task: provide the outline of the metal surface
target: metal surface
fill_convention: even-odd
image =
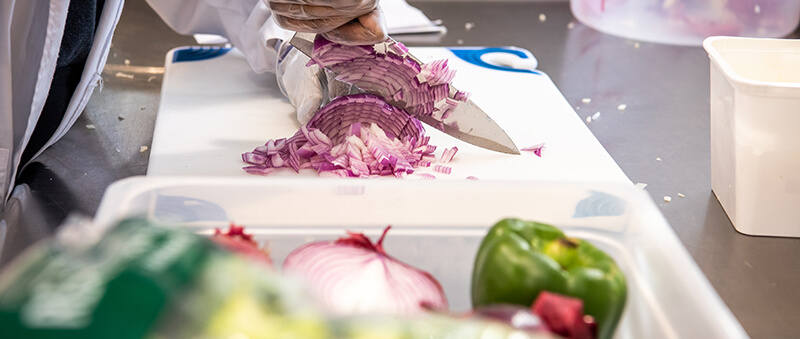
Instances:
[[[503,129],[487,114],[470,100],[463,102],[455,100],[460,104],[443,119],[432,116],[420,115],[416,117],[424,123],[460,140],[480,147],[499,152],[520,155],[519,151],[514,143]],[[289,43],[311,59],[316,34],[308,33],[295,33]],[[458,91],[454,86],[450,85],[449,96],[452,100]],[[390,101],[390,103],[398,107],[407,107],[403,101]],[[420,60],[409,53],[406,56],[419,64],[425,64]],[[372,92],[363,88],[362,90],[366,92]],[[371,93],[380,96],[380,93]]]
[[[796,287],[800,279],[800,239],[745,236],[736,232],[711,191],[710,180],[709,107],[709,59],[701,47],[680,47],[632,41],[600,33],[574,21],[567,2],[411,2],[433,19],[441,19],[448,28],[446,36],[394,37],[409,45],[450,46],[517,46],[530,50],[539,60],[539,68],[549,74],[582,119],[601,111],[600,118],[589,123],[589,128],[633,181],[648,184],[645,189],[658,204],[661,211],[707,277],[752,338],[793,338],[800,334],[800,290]],[[38,159],[38,165],[30,167],[24,181],[30,185],[30,197],[14,203],[20,216],[5,215],[9,230],[6,238],[18,249],[35,236],[13,236],[24,232],[41,236],[60,223],[66,213],[76,210],[93,214],[106,186],[115,179],[146,172],[147,152],[140,152],[140,146],[149,146],[158,102],[161,76],[138,74],[132,79],[125,77],[126,69],[116,68],[122,75],[118,77],[106,67],[104,91],[94,94],[84,114],[66,137]],[[140,0],[128,0],[114,40],[109,64],[122,68],[129,58],[131,66],[162,67],[165,54],[169,48],[192,44],[192,39],[175,34]],[[1,259],[5,262],[17,252],[8,250]],[[96,124],[96,130],[87,129],[86,124]],[[671,203],[664,202],[665,195],[672,197]],[[628,105],[624,111],[617,109],[620,104]]]

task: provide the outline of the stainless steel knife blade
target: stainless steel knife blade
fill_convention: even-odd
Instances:
[[[449,135],[463,141],[486,149],[509,154],[520,154],[518,148],[507,134],[493,119],[470,100],[466,102],[462,102],[444,119],[438,119],[432,116],[415,116],[420,121]],[[310,33],[295,33],[289,43],[306,55],[311,57],[316,34]],[[449,96],[453,98],[458,90],[451,84]],[[407,56],[420,64],[424,63],[409,53]]]

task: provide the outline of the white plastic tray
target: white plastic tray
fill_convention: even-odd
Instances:
[[[614,257],[626,275],[629,287],[629,299],[615,338],[741,338],[747,335],[706,279],[648,196],[630,184],[480,181],[437,181],[298,179],[155,177],[139,177],[118,181],[108,189],[95,218],[96,224],[105,228],[124,216],[145,216],[156,222],[167,223],[208,234],[215,227],[226,227],[230,221],[245,225],[260,241],[269,243],[275,262],[279,265],[291,250],[307,242],[344,236],[345,230],[362,231],[375,238],[386,225],[394,226],[384,242],[388,253],[430,272],[443,284],[453,310],[461,311],[469,309],[469,284],[475,251],[487,229],[502,218],[513,217],[550,223],[563,228],[569,235],[588,240]]]

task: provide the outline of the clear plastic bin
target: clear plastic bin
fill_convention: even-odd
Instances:
[[[800,20],[800,1],[796,0],[571,0],[571,9],[574,16],[583,23],[602,32],[637,40],[680,45],[701,45],[704,38],[711,36],[735,36],[772,38],[787,36],[797,27]]]
[[[800,124],[800,40],[720,37],[706,39],[704,46],[711,60],[710,87],[711,179],[712,189],[738,232],[753,235],[800,237],[800,140],[797,129]]]
[[[345,230],[360,231],[375,239],[386,225],[394,226],[384,241],[387,253],[430,272],[441,282],[454,311],[464,311],[470,308],[469,286],[473,262],[479,243],[490,226],[507,216],[550,223],[560,227],[569,235],[590,241],[613,257],[626,275],[629,287],[629,298],[615,338],[741,338],[747,335],[696,265],[647,194],[630,184],[479,181],[437,181],[298,179],[224,178],[148,177],[127,179],[113,184],[106,193],[95,219],[97,225],[105,227],[124,217],[141,216],[208,234],[216,227],[226,227],[230,221],[245,225],[259,241],[268,243],[277,266],[290,251],[307,242],[336,238],[345,235]]]

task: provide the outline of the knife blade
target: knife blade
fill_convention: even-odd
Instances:
[[[519,150],[509,136],[495,121],[472,101],[468,99],[467,103],[460,101],[457,107],[444,119],[438,119],[432,116],[415,116],[418,120],[451,136],[468,143],[487,149],[499,152],[520,155]],[[311,57],[316,34],[298,32],[290,39],[290,44],[309,57]],[[458,90],[450,84],[449,98],[453,99]],[[421,64],[425,64],[420,60],[409,53],[405,56]],[[379,96],[379,93],[371,93]],[[368,93],[371,91],[363,90]]]

